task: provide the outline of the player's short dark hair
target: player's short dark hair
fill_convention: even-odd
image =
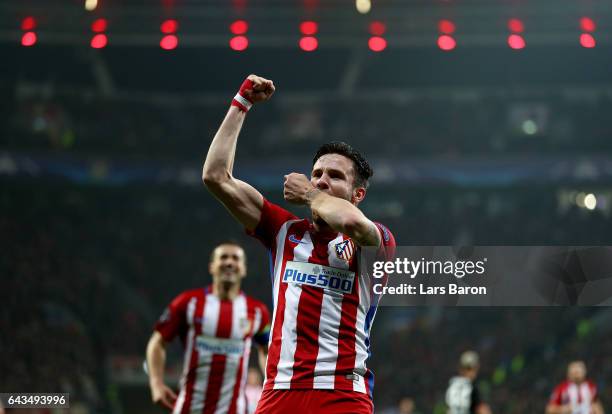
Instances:
[[[354,187],[363,187],[367,188],[369,178],[373,176],[373,171],[368,162],[362,154],[347,143],[339,141],[333,141],[321,146],[317,151],[313,159],[313,166],[321,156],[328,154],[337,154],[345,156],[353,161],[355,173]]]
[[[224,240],[218,243],[217,242],[214,248],[213,248],[210,254],[209,260],[211,263],[214,259],[214,255],[216,250],[219,246],[225,245],[229,245],[238,247],[243,250],[245,262],[246,262],[246,252],[243,246],[235,240],[229,239],[228,240]]]

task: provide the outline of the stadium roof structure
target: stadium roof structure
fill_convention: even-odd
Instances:
[[[149,100],[195,99],[209,101],[223,100],[236,81],[250,72],[266,74],[284,88],[275,100],[335,99],[339,96],[358,100],[366,89],[368,99],[405,101],[420,96],[455,96],[459,98],[497,94],[521,94],[562,93],[595,96],[612,94],[612,84],[608,68],[612,65],[612,2],[561,0],[542,0],[528,2],[513,0],[375,0],[368,14],[358,13],[353,0],[95,0],[96,8],[87,12],[84,0],[23,0],[0,2],[0,44],[3,48],[3,63],[0,67],[0,78],[3,84],[21,91],[31,90],[91,94]],[[299,50],[300,23],[307,20],[317,22],[318,49],[313,53]],[[240,52],[230,49],[231,23],[239,19],[248,22],[248,50]],[[178,47],[171,51],[160,49],[161,25],[166,18],[178,21]],[[380,54],[367,49],[373,22],[382,22],[388,47]],[[436,42],[445,29],[439,23],[449,20],[458,47],[449,53],[441,51]],[[581,23],[584,16],[592,20],[597,47],[590,50],[580,46]],[[108,45],[100,50],[92,49],[92,23],[99,18],[106,18],[105,33]],[[512,34],[511,19],[518,19],[527,45],[522,51],[511,50],[507,37]],[[23,21],[28,16],[34,17],[37,42],[34,47],[23,47],[20,42],[24,34]]]
[[[253,47],[268,48],[295,47],[299,32],[299,23],[304,20],[316,20],[319,27],[318,37],[320,47],[362,47],[369,36],[368,28],[371,21],[382,21],[387,28],[385,35],[391,47],[400,48],[432,46],[439,33],[439,20],[448,19],[454,23],[458,40],[462,47],[505,45],[509,32],[508,23],[509,19],[520,19],[526,29],[524,34],[530,45],[557,45],[576,44],[580,29],[579,19],[586,16],[601,24],[597,29],[597,42],[601,45],[612,43],[612,28],[607,22],[612,22],[612,2],[560,0],[542,0],[527,2],[512,0],[373,0],[371,10],[365,14],[358,13],[353,0],[96,0],[96,7],[92,12],[84,9],[85,0],[64,1],[58,0],[27,0],[16,2],[4,2],[0,4],[0,42],[18,42],[21,33],[19,25],[24,16],[35,16],[38,20],[38,29],[45,42],[61,45],[82,43],[90,33],[91,21],[102,16],[109,21],[108,31],[114,45],[133,46],[156,45],[159,41],[159,25],[163,19],[172,18],[179,20],[180,47],[228,46],[229,24],[236,19],[245,19],[249,24],[248,36]]]

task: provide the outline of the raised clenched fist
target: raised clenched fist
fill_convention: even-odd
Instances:
[[[275,90],[275,87],[272,81],[252,74],[245,79],[238,92],[232,101],[232,106],[238,107],[242,111],[246,113],[252,106],[256,102],[264,101],[270,99]]]
[[[245,98],[249,99],[252,103],[268,100],[272,96],[275,91],[275,87],[273,81],[253,74],[251,74],[246,78],[252,82],[252,87],[244,90],[244,94]]]

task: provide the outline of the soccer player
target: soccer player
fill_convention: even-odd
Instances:
[[[264,198],[255,188],[233,176],[233,165],[238,136],[248,111],[254,103],[268,100],[276,90],[272,81],[251,74],[243,83],[210,146],[203,170],[203,182],[238,221],[268,248],[271,260],[274,307],[264,390],[256,412],[261,414],[294,413],[372,413],[373,375],[366,365],[370,352],[370,332],[379,298],[371,292],[369,271],[360,265],[358,256],[363,246],[371,246],[380,258],[391,259],[396,244],[391,232],[382,225],[369,220],[357,207],[365,197],[372,169],[362,155],[345,143],[332,143],[322,146],[314,157],[310,179],[303,174],[291,173],[284,178],[284,199],[291,203],[307,206],[311,210],[312,221],[299,218]]]
[[[477,377],[479,369],[479,358],[477,353],[473,351],[466,351],[461,355],[459,363],[459,375],[451,378],[446,393],[446,402],[448,409],[447,414],[491,414],[490,407],[481,400],[480,392],[474,382]]]
[[[246,262],[244,250],[232,241],[218,245],[212,253],[208,268],[213,280],[212,286],[185,291],[176,297],[162,315],[156,325],[147,347],[147,363],[153,402],[173,410],[174,414],[194,413],[247,414],[247,403],[245,395],[245,384],[252,340],[258,345],[260,366],[264,369],[269,331],[269,312],[262,303],[244,294],[240,289],[241,281],[246,276]],[[185,349],[184,364],[179,397],[164,383],[165,345],[176,336],[180,337]]]
[[[582,361],[578,360],[569,363],[567,370],[567,380],[558,385],[553,392],[546,409],[546,414],[604,414],[603,406],[599,400],[597,389],[595,385],[592,381],[586,379],[586,364]]]

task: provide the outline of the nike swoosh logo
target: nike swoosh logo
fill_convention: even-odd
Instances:
[[[294,234],[292,234],[288,237],[289,241],[290,241],[294,243],[305,243],[304,241],[298,240]]]

